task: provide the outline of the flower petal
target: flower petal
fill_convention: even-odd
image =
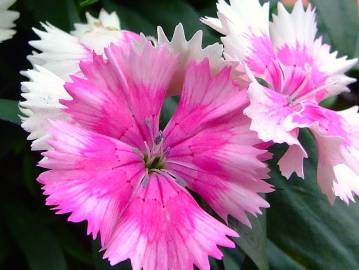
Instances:
[[[40,65],[50,70],[63,79],[68,80],[70,75],[77,73],[79,69],[78,65],[81,60],[85,60],[91,57],[91,52],[94,51],[99,54],[103,54],[105,48],[112,43],[118,44],[125,47],[131,44],[133,40],[139,39],[139,35],[129,31],[120,30],[119,19],[116,13],[108,14],[104,9],[101,9],[98,20],[87,13],[86,16],[87,20],[87,24],[75,24],[75,30],[69,34],[48,23],[42,25],[44,31],[34,28],[34,32],[40,37],[40,40],[29,41],[30,45],[40,52],[35,51],[28,58],[33,65]]]
[[[145,173],[143,161],[133,150],[130,146],[114,139],[88,131],[67,123],[57,121],[52,123],[50,130],[52,137],[50,141],[51,149],[43,154],[44,158],[39,165],[50,170],[42,173],[37,180],[43,184],[44,194],[48,196],[46,200],[46,205],[53,205],[59,214],[70,213],[69,220],[75,222],[88,221],[88,234],[92,234],[94,239],[100,231],[101,243],[105,244],[111,236],[121,214],[125,210],[134,191]]]
[[[109,259],[112,265],[116,264],[129,258],[133,269],[155,270],[160,269],[192,269],[194,264],[200,269],[209,269],[208,255],[220,259],[223,255],[216,245],[234,248],[234,243],[225,236],[238,236],[238,234],[216,220],[201,209],[187,191],[178,185],[166,174],[153,173],[150,177],[148,185],[140,187],[137,194],[121,218],[111,239],[105,247],[105,258]]]
[[[256,147],[260,142],[255,133],[249,130],[249,119],[242,114],[243,108],[247,103],[245,92],[239,91],[229,78],[231,70],[227,68],[212,76],[209,71],[208,60],[201,63],[191,65],[187,72],[184,87],[178,109],[166,128],[164,132],[165,143],[169,150],[166,160],[167,168],[178,180],[202,196],[219,215],[225,219],[231,214],[244,223],[249,224],[245,212],[249,212],[255,215],[260,213],[260,207],[268,207],[268,203],[256,193],[258,192],[268,192],[272,190],[270,185],[260,179],[267,178],[267,169],[265,164],[261,162],[266,152]]]
[[[280,170],[282,175],[288,179],[289,179],[294,172],[296,173],[298,177],[304,178],[304,169],[303,162],[304,158],[307,158],[308,156],[306,152],[302,146],[297,144],[291,144],[285,154],[282,156],[278,163]]]
[[[261,36],[269,37],[269,3],[263,4],[262,6],[258,0],[235,0],[231,1],[229,6],[224,0],[220,0],[217,5],[219,21],[212,18],[205,18],[201,21],[217,30],[221,33],[227,35],[222,40],[225,46],[225,53],[232,59],[244,60],[248,55],[251,50],[254,50],[253,45],[256,45],[252,41],[250,37],[254,36],[257,37],[263,37]]]
[[[337,52],[330,52],[330,46],[322,43],[322,37],[316,39],[317,29],[315,9],[312,9],[310,3],[306,9],[301,1],[297,1],[292,12],[288,12],[281,2],[278,3],[278,15],[273,15],[273,23],[270,24],[270,29],[272,41],[275,47],[279,50],[278,55],[282,62],[292,66],[294,65],[303,67],[310,66],[311,78],[315,82],[312,88],[321,87],[325,94],[320,96],[320,101],[326,97],[340,94],[341,92],[348,91],[347,85],[355,81],[355,80],[343,74],[351,69],[357,62],[357,59],[347,60],[347,57],[337,58]]]
[[[250,101],[250,105],[243,111],[252,120],[250,128],[258,133],[259,138],[265,142],[272,141],[278,143],[299,144],[293,127],[288,128],[285,121],[293,112],[288,103],[287,97],[268,88],[266,88],[255,82],[250,85],[248,92]]]
[[[289,13],[281,2],[278,2],[278,15],[273,15],[273,21],[270,25],[271,38],[275,47],[280,48],[285,45],[292,47],[294,47],[298,44],[303,46],[312,47],[317,33],[317,29],[315,9],[312,9],[310,3],[305,10],[302,0],[296,1],[296,3],[291,13]]]
[[[84,46],[82,46],[77,38],[57,28],[49,23],[42,24],[44,31],[34,28],[34,32],[39,36],[40,40],[29,41],[29,44],[40,52],[34,52],[32,55],[28,56],[29,61],[34,65],[40,65],[49,70],[60,77],[65,80],[69,78],[69,75],[78,71],[78,64],[80,60],[88,57],[89,53]]]
[[[311,129],[317,142],[318,152],[318,183],[323,193],[327,195],[330,202],[334,203],[335,197],[338,196],[349,205],[350,201],[355,201],[355,196],[359,196],[359,141],[357,137],[359,130],[359,121],[358,106],[338,113],[323,109],[326,114],[327,119],[323,120],[317,124],[312,126]]]
[[[47,150],[49,147],[47,141],[49,137],[48,130],[48,120],[68,120],[69,117],[62,111],[65,107],[60,104],[60,99],[71,99],[63,86],[65,82],[60,78],[51,72],[40,66],[35,66],[35,69],[23,72],[23,75],[29,78],[30,82],[22,82],[22,97],[27,100],[19,102],[20,109],[24,116],[22,118],[22,126],[26,131],[30,132],[28,139],[33,140],[32,145],[32,150]]]
[[[179,54],[179,63],[171,83],[169,91],[167,94],[168,96],[175,95],[179,95],[182,88],[185,72],[189,65],[191,61],[195,60],[199,62],[206,58],[209,60],[211,69],[213,72],[217,72],[224,67],[224,60],[222,57],[223,50],[223,46],[217,43],[212,44],[202,49],[202,45],[203,31],[197,31],[187,42],[183,26],[181,23],[176,26],[171,41],[169,41],[162,28],[160,27],[157,28],[158,40],[158,46],[162,46],[165,45],[171,49],[175,53]]]
[[[0,43],[4,41],[5,40],[10,39],[16,32],[15,30],[9,29],[11,28],[15,26],[15,25],[14,21],[19,18],[19,12],[10,10],[8,10],[10,6],[12,6],[15,2],[15,0],[0,0],[0,19],[1,17],[0,24]]]
[[[68,107],[67,111],[75,121],[86,127],[99,133],[120,139],[141,149],[145,148],[143,141],[151,142],[158,132],[159,116],[162,104],[177,63],[177,57],[165,47],[154,48],[148,41],[146,45],[141,51],[133,45],[128,49],[121,46],[113,45],[106,50],[107,61],[101,57],[94,55],[93,60],[81,63],[81,70],[83,75],[79,77],[73,76],[73,82],[67,83],[65,87],[74,99],[63,103]]]

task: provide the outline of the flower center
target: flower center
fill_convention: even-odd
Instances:
[[[146,170],[147,168],[148,174],[150,174],[157,171],[165,169],[165,158],[168,153],[168,149],[164,149],[164,140],[162,132],[160,130],[156,136],[152,138],[152,142],[149,144],[146,142],[144,142],[145,146],[145,151],[143,154],[143,159]],[[149,125],[150,129],[151,125]]]
[[[152,158],[150,158],[146,153],[144,156],[144,160],[145,166],[150,174],[155,171],[158,170],[164,169],[164,162],[162,157],[160,156],[156,156]]]

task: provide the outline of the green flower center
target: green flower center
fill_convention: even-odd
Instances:
[[[160,156],[156,156],[152,158],[148,158],[150,157],[146,154],[145,153],[144,158],[145,167],[148,169],[149,173],[163,169],[164,169],[164,164],[163,160]]]

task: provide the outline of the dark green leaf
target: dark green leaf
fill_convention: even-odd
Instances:
[[[21,123],[19,116],[18,116],[20,113],[18,106],[18,102],[13,100],[0,99],[0,119],[3,120],[11,122],[15,124],[20,125]]]
[[[285,253],[284,251],[280,249],[271,241],[267,241],[267,252],[269,260],[270,269],[278,269],[278,270],[282,269],[301,270],[305,270],[305,268],[292,259],[290,255]]]
[[[41,218],[38,218],[32,209],[29,209],[18,203],[8,203],[1,206],[2,213],[6,218],[7,226],[13,237],[22,251],[24,252],[29,266],[31,270],[68,270],[63,252],[57,241],[55,235],[51,232],[46,225],[42,223]]]
[[[321,27],[327,34],[332,44],[340,53],[353,57],[355,56],[355,46],[357,41],[359,30],[358,8],[357,1],[353,0],[312,0],[313,4],[317,7],[319,18],[319,22]]]
[[[108,12],[115,11],[116,11],[119,17],[120,17],[121,27],[123,29],[127,29],[136,32],[141,32],[145,34],[146,35],[155,35],[156,31],[156,27],[143,17],[136,12],[126,7],[120,5],[114,0],[104,0],[104,7]]]
[[[167,98],[164,103],[161,112],[160,123],[161,129],[164,129],[166,125],[174,113],[177,107],[178,102],[178,98],[176,97],[169,97],[171,98]]]
[[[268,237],[277,248],[276,254],[280,253],[289,256],[291,261],[306,269],[359,269],[359,261],[358,257],[359,251],[359,233],[358,229],[359,211],[359,206],[355,204],[348,206],[338,200],[332,207],[328,202],[327,198],[319,191],[316,181],[316,164],[317,164],[315,144],[310,133],[306,131],[301,133],[301,139],[311,158],[305,161],[305,179],[303,180],[293,177],[288,181],[281,176],[276,167],[272,165],[271,180],[276,187],[276,191],[267,196],[272,207],[267,211],[267,221]],[[285,267],[277,269],[289,269]]]
[[[45,22],[47,21],[59,28],[66,31],[70,31],[73,27],[74,12],[76,12],[75,10],[69,11],[69,7],[73,6],[73,4],[69,2],[74,0],[59,1],[37,0],[27,0],[23,3],[32,15],[35,22]],[[34,26],[38,27],[39,23]]]
[[[78,8],[77,7],[74,0],[66,0],[67,9],[68,19],[71,29],[73,28],[73,24],[81,22],[81,21]]]
[[[233,219],[230,219],[230,226],[240,233],[240,238],[234,238],[235,241],[241,248],[251,259],[257,266],[261,270],[268,269],[268,263],[266,251],[266,220],[265,213],[257,218],[249,217],[252,225],[252,229],[249,228]]]
[[[338,98],[337,96],[333,96],[329,97],[324,100],[319,104],[322,106],[328,108],[332,108],[335,104]]]
[[[81,2],[80,5],[81,7],[85,7],[93,4],[98,2],[100,0],[85,0]]]
[[[245,254],[241,249],[237,247],[236,249],[225,249],[224,252],[224,256],[223,260],[224,268],[226,270],[236,270],[240,269],[242,264],[245,259],[246,255]]]

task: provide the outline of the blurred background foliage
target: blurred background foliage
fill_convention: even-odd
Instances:
[[[13,39],[0,44],[0,118],[8,121],[0,121],[0,165],[1,169],[0,208],[0,269],[63,270],[82,270],[130,269],[130,264],[126,262],[111,268],[107,262],[102,260],[98,242],[92,240],[86,234],[86,224],[71,224],[66,221],[66,216],[57,216],[45,205],[40,185],[35,181],[40,169],[36,166],[41,154],[32,152],[26,139],[27,134],[18,126],[17,103],[20,98],[20,82],[25,79],[18,72],[32,67],[25,58],[32,52],[27,42],[37,38],[32,31],[32,27],[40,27],[39,21],[47,21],[66,31],[71,30],[74,22],[84,21],[84,15],[87,10],[95,16],[103,6],[107,11],[116,11],[120,17],[122,28],[155,36],[157,24],[162,26],[169,36],[178,22],[183,22],[188,38],[201,28],[204,32],[204,42],[207,44],[220,41],[217,35],[199,22],[199,17],[207,15],[214,16],[216,11],[215,0],[131,0],[18,0],[13,9],[20,11],[21,16],[17,23],[17,34]],[[352,204],[348,206],[338,201],[332,207],[319,191],[316,184],[316,148],[309,132],[302,131],[301,138],[311,156],[305,163],[306,169],[305,180],[294,178],[288,182],[281,176],[275,164],[285,149],[282,145],[273,148],[274,160],[269,163],[272,169],[270,182],[276,186],[277,191],[266,196],[272,206],[264,215],[257,219],[253,219],[253,230],[241,225],[234,220],[229,221],[231,225],[241,232],[241,238],[237,239],[238,249],[225,251],[224,261],[211,260],[212,269],[219,270],[252,269],[359,269],[359,205]],[[329,43],[342,55],[358,58],[359,50],[359,24],[357,0],[311,0],[317,8],[319,28],[325,39]],[[351,85],[351,92],[334,99],[327,100],[323,105],[338,109],[346,108],[359,103],[358,83]],[[164,113],[169,115],[175,105],[176,99],[168,104]],[[354,77],[359,78],[359,65],[349,73]],[[272,12],[276,12],[273,4]]]

